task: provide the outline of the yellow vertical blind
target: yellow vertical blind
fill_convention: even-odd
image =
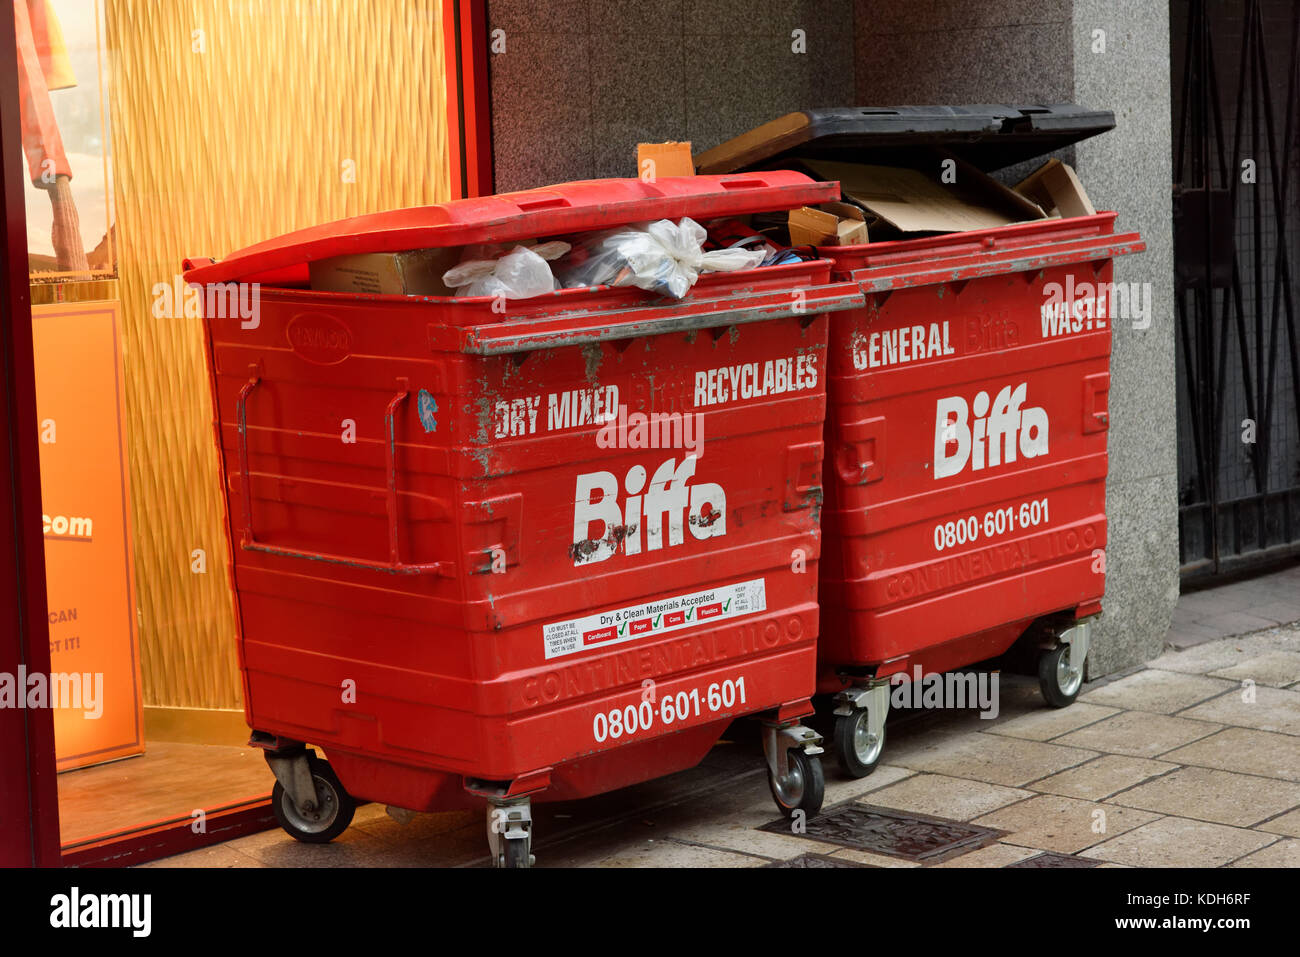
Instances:
[[[224,709],[242,707],[217,463],[199,320],[181,316],[158,318],[154,311],[156,285],[177,283],[183,256],[215,256],[297,228],[368,212],[449,200],[446,108],[440,2],[430,0],[105,0],[114,199],[125,330],[125,381],[145,703],[154,707]]]

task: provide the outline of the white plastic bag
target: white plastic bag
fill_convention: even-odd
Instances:
[[[527,298],[554,291],[556,283],[548,261],[559,257],[570,250],[569,243],[552,242],[532,247],[518,245],[503,255],[498,254],[503,247],[470,247],[464,252],[468,258],[443,274],[443,283],[456,290],[456,296],[502,296],[508,299]]]
[[[704,252],[701,257],[701,271],[733,271],[756,268],[764,262],[768,255],[767,247],[756,249],[747,249],[739,247],[732,247],[726,249]]]
[[[599,285],[633,286],[681,299],[696,282],[700,272],[737,270],[756,267],[764,260],[761,253],[744,250],[723,250],[705,253],[702,248],[707,235],[703,227],[687,216],[675,223],[666,219],[639,226],[631,226],[590,235],[579,242],[579,248],[586,254],[557,264],[557,277],[562,285],[569,288]]]

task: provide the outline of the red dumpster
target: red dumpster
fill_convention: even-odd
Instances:
[[[694,766],[738,715],[762,717],[772,790],[780,806],[814,813],[821,802],[820,738],[797,720],[812,712],[818,612],[816,601],[827,312],[864,303],[856,283],[833,283],[825,260],[702,276],[686,298],[672,301],[632,288],[567,289],[506,304],[487,298],[346,294],[307,290],[307,263],[336,256],[549,237],[665,217],[714,218],[783,209],[838,196],[838,185],[781,172],[673,179],[592,181],[356,218],[291,234],[214,261],[187,261],[186,277],[205,297],[206,344],[226,500],[246,718],[276,775],[275,810],[286,830],[301,841],[328,841],[348,825],[354,799],[423,812],[488,804],[490,844],[498,864],[529,864],[530,802],[592,795]],[[253,317],[222,308],[235,286],[258,305]]]
[[[836,744],[842,766],[854,774],[870,773],[882,751],[889,676],[948,671],[1002,655],[1037,623],[1042,626],[1039,677],[1046,701],[1058,707],[1072,702],[1081,684],[1090,626],[1104,594],[1110,314],[1094,291],[1112,278],[1112,257],[1144,248],[1136,234],[1113,234],[1114,213],[1004,227],[992,231],[835,250],[836,276],[856,278],[870,297],[863,309],[837,316],[831,331],[827,440],[830,479],[826,484],[819,691],[836,693]],[[1064,311],[1051,311],[1051,285],[1080,291]]]
[[[829,343],[826,498],[820,601],[819,692],[833,694],[836,750],[843,768],[857,777],[872,772],[883,748],[891,682],[968,666],[1003,655],[1021,639],[1035,644],[1040,685],[1049,705],[1071,704],[1082,681],[1091,623],[1104,594],[1109,363],[1113,309],[1112,259],[1145,248],[1136,233],[1115,234],[1112,212],[865,245],[818,247],[834,264],[833,277],[858,283],[867,298],[864,307],[832,316]],[[773,137],[748,136],[735,163],[808,155],[887,161],[895,150],[943,143],[978,165],[993,169],[1112,127],[1112,117],[1072,108],[918,108],[893,111],[827,110],[775,121]],[[717,152],[736,156],[738,147],[722,145]]]

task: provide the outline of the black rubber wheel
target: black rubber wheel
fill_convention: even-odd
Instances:
[[[308,759],[311,768],[318,804],[316,811],[307,814],[299,810],[282,785],[277,781],[272,792],[272,807],[276,818],[283,830],[296,840],[304,843],[321,844],[330,842],[345,830],[350,824],[356,810],[356,801],[344,790],[328,762],[309,754]]]
[[[858,709],[849,715],[835,715],[834,739],[836,751],[842,770],[853,778],[862,778],[871,774],[877,767],[883,748],[885,736],[883,727],[877,740],[871,740],[867,734],[868,714],[867,709]]]
[[[1065,708],[1075,701],[1081,689],[1083,666],[1080,662],[1076,670],[1070,660],[1071,646],[1065,642],[1052,649],[1043,652],[1038,659],[1038,674],[1042,696],[1048,705],[1055,708]]]
[[[531,855],[529,849],[530,841],[523,839],[503,839],[503,868],[531,868]]]
[[[809,817],[815,816],[820,811],[824,798],[825,789],[824,772],[820,758],[796,748],[788,751],[789,773],[784,784],[778,784],[769,771],[769,786],[776,805],[786,817],[793,817],[797,809]]]

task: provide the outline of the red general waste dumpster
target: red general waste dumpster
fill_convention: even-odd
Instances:
[[[328,293],[306,289],[307,263],[340,255],[548,237],[664,217],[713,218],[789,208],[838,195],[838,185],[786,172],[674,179],[593,181],[373,215],[308,229],[203,264],[187,261],[186,279],[204,293],[206,344],[226,499],[246,717],[276,776],[275,810],[285,830],[302,841],[327,841],[347,827],[354,799],[425,812],[487,803],[489,840],[497,864],[530,863],[530,798],[564,799],[596,794],[694,766],[738,715],[761,716],[773,795],[783,810],[816,813],[822,794],[819,737],[797,719],[812,712],[818,611],[816,604],[827,312],[864,303],[856,283],[831,283],[826,260],[703,276],[683,300],[661,299],[633,288],[570,289],[504,303],[490,299]],[[249,317],[227,308],[234,285],[259,304]],[[328,764],[304,746],[323,747]]]
[[[1073,702],[1082,681],[1092,616],[1100,612],[1105,581],[1107,440],[1111,311],[1096,293],[1112,280],[1112,257],[1144,248],[1137,234],[1113,234],[1113,212],[926,239],[830,249],[837,277],[856,279],[869,297],[864,308],[837,315],[831,329],[826,441],[829,455],[820,592],[823,620],[819,648],[819,691],[836,693],[836,748],[843,768],[859,777],[873,771],[883,746],[891,676],[950,671],[1000,656],[1037,625],[1040,684],[1047,703],[1060,707]],[[1072,290],[1069,300],[1052,294]]]
[[[1003,655],[1021,640],[1032,646],[1044,698],[1055,707],[1072,703],[1082,682],[1091,626],[1104,594],[1109,363],[1113,306],[1112,259],[1145,248],[1136,233],[1115,234],[1115,213],[1100,213],[863,245],[818,247],[834,264],[834,278],[857,282],[867,297],[864,307],[831,317],[826,432],[827,465],[820,592],[819,691],[833,696],[836,752],[845,771],[859,777],[874,771],[883,748],[891,682],[962,668]],[[700,157],[701,170],[799,163],[804,157],[904,166],[938,176],[954,154],[982,170],[1001,168],[1114,127],[1112,114],[1066,105],[828,109],[788,115]]]

